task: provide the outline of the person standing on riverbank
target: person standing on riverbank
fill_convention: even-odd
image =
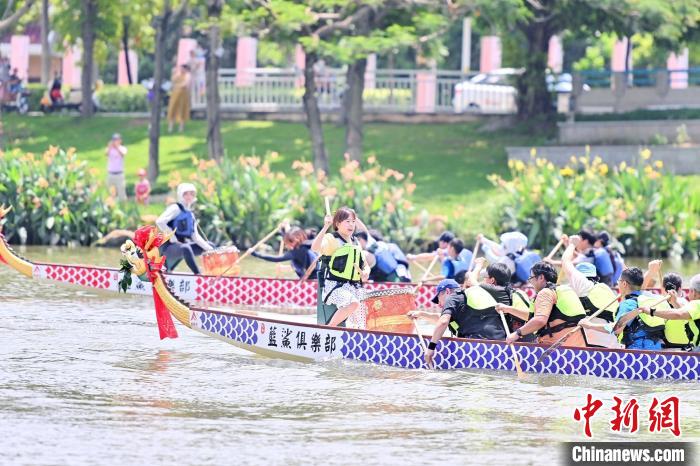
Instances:
[[[179,126],[179,132],[183,132],[185,123],[190,120],[190,95],[191,77],[189,65],[184,64],[174,70],[172,78],[172,89],[167,114],[168,128],[168,132],[172,132],[174,123],[177,122]]]
[[[122,139],[120,133],[115,133],[112,137],[106,149],[107,165],[108,178],[107,179],[107,187],[111,194],[113,187],[117,198],[121,201],[126,201],[127,198],[125,186],[124,167],[124,159],[128,149],[122,143]]]

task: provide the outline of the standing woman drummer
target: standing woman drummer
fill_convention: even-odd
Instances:
[[[340,207],[333,216],[327,215],[324,220],[324,226],[312,243],[311,250],[321,254],[321,265],[319,273],[319,292],[321,300],[318,307],[334,305],[338,308],[330,317],[323,313],[323,317],[319,314],[320,323],[336,327],[347,319],[346,326],[356,328],[365,328],[364,319],[360,305],[363,298],[362,282],[368,279],[371,267],[365,261],[362,250],[354,235],[356,224],[366,230],[365,226],[357,217],[355,211],[347,207]],[[335,233],[327,233],[332,224]]]
[[[166,234],[175,231],[175,235],[161,247],[161,254],[166,257],[166,266],[169,271],[173,270],[183,258],[194,274],[200,273],[194,257],[200,255],[205,251],[214,249],[199,233],[197,229],[197,222],[191,208],[196,200],[196,187],[189,183],[181,183],[177,188],[177,202],[168,206],[164,212],[156,221],[157,227]]]

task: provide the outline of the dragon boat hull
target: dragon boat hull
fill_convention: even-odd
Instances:
[[[297,279],[248,277],[219,277],[178,273],[165,274],[167,283],[177,297],[185,301],[240,306],[262,306],[286,309],[293,313],[298,312],[315,312],[317,301],[317,283],[312,280],[301,281]],[[86,287],[99,290],[117,292],[122,274],[118,268],[81,265],[33,262],[17,254],[5,241],[0,232],[0,260],[27,277]],[[430,307],[435,285],[422,285],[416,291],[416,303],[418,307]],[[131,294],[152,295],[152,285],[132,274],[132,285],[125,291]],[[365,288],[370,292],[395,288],[411,289],[413,285],[405,283],[368,283]]]
[[[187,324],[190,328],[222,340],[251,352],[265,356],[307,362],[335,359],[345,359],[409,369],[425,368],[422,346],[417,335],[330,327],[260,316],[244,312],[236,313],[203,308],[191,308]],[[661,352],[588,348],[559,348],[541,362],[536,362],[547,347],[543,345],[522,343],[515,345],[523,370],[529,373],[590,376],[637,380],[667,379],[672,380],[700,380],[700,353]],[[436,347],[435,368],[439,370],[480,369],[515,372],[511,350],[504,342],[453,338],[443,338]]]

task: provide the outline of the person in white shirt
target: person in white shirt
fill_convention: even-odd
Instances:
[[[176,232],[169,241],[161,247],[161,254],[166,257],[166,265],[168,270],[173,270],[183,258],[194,274],[200,273],[194,257],[202,254],[202,252],[214,249],[199,233],[197,227],[197,222],[191,209],[196,199],[196,188],[191,183],[181,183],[177,188],[177,196],[178,202],[168,206],[165,211],[156,221],[158,228],[165,233]]]

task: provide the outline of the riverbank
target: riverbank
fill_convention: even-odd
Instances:
[[[476,233],[484,231],[490,233],[500,197],[486,177],[493,173],[508,177],[506,146],[541,144],[543,140],[512,130],[483,131],[479,123],[407,125],[374,123],[365,125],[365,153],[375,155],[381,165],[406,173],[413,172],[417,187],[414,196],[416,206],[433,214],[449,216],[463,231]],[[77,117],[56,115],[29,117],[9,115],[5,117],[5,130],[10,147],[41,154],[50,144],[76,148],[79,155],[98,171],[98,177],[105,178],[104,149],[113,132],[120,132],[129,151],[126,161],[127,184],[136,183],[136,170],[148,165],[148,121],[142,118],[106,117],[84,119]],[[224,121],[222,125],[222,135],[227,157],[255,154],[262,155],[274,151],[281,155],[272,165],[272,169],[291,174],[293,160],[312,160],[311,148],[306,127],[298,123],[259,121]],[[162,127],[160,164],[161,172],[157,187],[158,192],[167,190],[168,173],[178,170],[185,176],[194,170],[191,157],[206,158],[206,122],[190,121],[184,133],[167,133],[167,126]],[[332,171],[337,171],[343,161],[344,127],[326,124],[324,133]],[[163,207],[157,204],[147,210],[154,213]]]

